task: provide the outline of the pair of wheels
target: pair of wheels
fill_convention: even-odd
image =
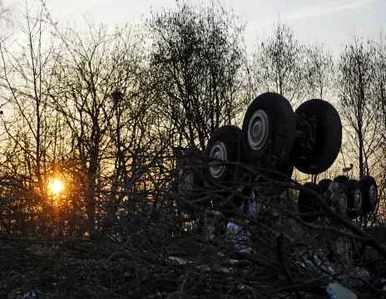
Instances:
[[[178,176],[179,186],[179,192],[184,202],[199,208],[209,204],[208,201],[195,202],[199,192],[207,181],[213,181],[217,183],[231,185],[242,177],[240,162],[267,170],[266,174],[271,175],[279,172],[285,176],[273,175],[273,178],[291,178],[294,167],[305,173],[316,174],[327,170],[335,160],[340,150],[342,134],[342,128],[339,115],[333,106],[328,102],[318,99],[309,100],[300,105],[294,112],[288,100],[279,94],[269,92],[260,95],[252,101],[248,107],[244,117],[242,128],[235,126],[222,126],[213,133],[207,145],[204,156],[208,158],[209,162],[204,159],[197,161],[193,159],[188,165],[184,166]]]
[[[298,206],[300,215],[304,220],[309,221],[316,219],[315,213],[322,215],[322,208],[314,195],[306,190],[309,189],[322,196],[326,203],[337,212],[350,218],[355,219],[366,214],[374,212],[378,203],[378,191],[376,182],[374,178],[370,176],[366,176],[359,180],[350,179],[346,176],[337,176],[334,180],[324,179],[317,184],[310,182],[304,184],[305,189],[300,191],[298,199]]]
[[[248,106],[241,129],[236,126],[223,126],[216,130],[210,138],[206,151],[211,160],[209,170],[210,177],[217,181],[223,182],[231,179],[238,175],[236,164],[242,162],[255,166],[280,172],[290,177],[294,167],[307,174],[317,174],[328,169],[335,160],[341,147],[342,127],[339,115],[334,107],[324,100],[316,99],[309,100],[300,105],[294,112],[288,100],[278,94],[269,92],[260,95]]]

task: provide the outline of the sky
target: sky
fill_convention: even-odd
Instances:
[[[343,47],[357,36],[378,40],[381,34],[386,34],[386,0],[216,0],[221,2],[226,9],[234,12],[246,25],[244,38],[247,47],[250,51],[258,42],[267,38],[273,30],[275,24],[279,21],[290,26],[299,40],[307,44],[321,44],[334,53],[339,53]],[[176,0],[45,0],[52,17],[62,25],[71,25],[84,26],[86,20],[94,22],[114,25],[118,23],[141,23],[143,19],[149,16],[151,11],[157,11],[163,8],[174,8]],[[40,0],[3,0],[4,6],[15,12],[14,15],[23,10],[25,3],[36,5]],[[203,4],[210,1],[200,0]]]

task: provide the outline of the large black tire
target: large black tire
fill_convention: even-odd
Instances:
[[[361,185],[361,189],[363,197],[362,204],[362,208],[363,212],[367,213],[371,213],[375,210],[379,200],[378,195],[378,189],[377,184],[375,180],[372,176],[364,176],[360,181]]]
[[[302,103],[295,112],[297,116],[297,136],[291,154],[291,159],[298,170],[308,174],[318,174],[328,169],[333,163],[337,157],[341,148],[342,132],[342,127],[339,115],[335,108],[329,103],[323,100],[313,99]]]
[[[348,180],[347,183],[348,190],[347,199],[347,216],[352,219],[359,217],[362,213],[363,198],[361,184],[359,181],[355,180]]]
[[[322,210],[318,201],[313,194],[311,194],[305,190],[300,190],[298,197],[298,209],[300,217],[305,221],[311,222],[317,219],[317,215],[321,213]],[[322,191],[320,187],[316,184],[312,182],[308,182],[303,185],[303,187],[313,191],[321,195]]]
[[[330,185],[332,181],[329,179],[323,179],[318,182],[318,186],[319,186],[324,198],[325,198],[325,202],[329,205],[331,205],[331,192],[329,189]]]
[[[349,192],[348,188],[348,184],[350,180],[347,176],[343,175],[340,175],[334,178],[334,182],[338,182],[340,184],[346,195],[347,197]]]
[[[204,209],[210,205],[210,201],[200,200],[200,198],[203,198],[204,188],[203,180],[204,178],[204,173],[202,165],[202,159],[193,153],[189,151],[182,159],[177,169],[176,180],[175,185],[177,193],[177,203],[178,207],[182,212],[190,215],[194,217],[201,213]]]
[[[350,179],[346,176],[344,175],[340,175],[334,178],[335,183],[336,182],[343,183],[347,183],[349,180]]]
[[[237,163],[241,161],[242,154],[241,129],[236,126],[222,126],[213,133],[208,143],[206,150],[209,160],[208,168],[207,172],[210,180],[213,180],[219,183],[231,183],[238,178],[239,175]]]
[[[260,95],[249,105],[244,117],[242,129],[243,148],[244,156],[248,162],[254,165],[269,168],[275,168],[280,167],[287,159],[292,148],[295,137],[296,121],[292,108],[288,100],[278,94],[269,92]]]
[[[327,192],[328,189],[331,182],[331,180],[329,179],[323,179],[319,181],[318,184],[321,189],[321,190],[323,193]]]
[[[333,210],[341,215],[347,216],[348,206],[348,195],[349,191],[348,186],[349,179],[346,175],[341,175],[334,178],[333,182],[330,183],[329,188],[330,189],[332,189],[332,193],[329,194],[330,198],[329,198],[328,202],[330,206]],[[330,186],[334,183],[333,187]]]

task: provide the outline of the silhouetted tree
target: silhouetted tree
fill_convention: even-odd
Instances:
[[[20,33],[16,41],[12,38],[2,41],[0,45],[1,72],[0,79],[2,91],[3,108],[5,112],[1,117],[3,131],[7,139],[2,145],[2,172],[16,177],[21,181],[23,188],[28,189],[35,194],[35,199],[39,197],[38,206],[33,207],[45,217],[49,217],[51,205],[47,197],[47,179],[49,175],[50,164],[58,149],[56,139],[60,131],[60,122],[56,118],[55,112],[48,106],[49,98],[46,92],[52,82],[52,68],[55,63],[56,55],[54,43],[47,35],[48,29],[43,9],[39,8],[35,11],[27,10],[24,21],[20,23]]]
[[[148,117],[147,110],[151,103],[146,101],[138,93],[140,66],[140,57],[134,37],[124,28],[118,28],[111,34],[104,28],[90,28],[87,38],[75,32],[69,32],[73,38],[61,37],[66,46],[62,51],[53,71],[55,75],[55,83],[50,91],[51,103],[65,121],[68,129],[68,153],[67,157],[78,161],[83,171],[83,181],[80,182],[84,188],[86,209],[89,229],[93,232],[96,221],[101,222],[106,212],[106,206],[111,206],[111,210],[107,211],[110,217],[114,215],[117,205],[121,199],[127,180],[135,174],[138,153],[145,157],[151,141],[148,135],[152,122]]]
[[[341,113],[346,122],[348,127],[346,131],[352,145],[352,150],[354,151],[356,160],[358,164],[359,176],[362,177],[369,174],[369,159],[371,154],[374,153],[373,149],[376,145],[377,139],[375,127],[376,127],[376,112],[372,108],[373,100],[372,87],[374,75],[374,67],[373,62],[374,50],[370,42],[365,43],[357,38],[352,44],[348,45],[340,57],[339,66],[339,76],[338,83]]]
[[[196,7],[178,1],[176,10],[167,11],[154,15],[148,25],[150,30],[152,42],[152,49],[150,55],[150,75],[152,79],[153,96],[157,98],[160,104],[159,113],[165,116],[165,120],[174,136],[174,144],[194,146],[204,149],[207,141],[213,131],[222,124],[233,122],[240,108],[240,96],[241,72],[243,64],[243,52],[240,46],[241,32],[242,28],[236,25],[232,16],[225,13],[221,7],[213,3],[207,7],[202,6]]]
[[[313,46],[305,48],[304,77],[304,82],[306,94],[311,98],[318,98],[323,99],[327,94],[332,95],[333,91],[332,90],[335,76],[334,73],[334,65],[332,55],[321,46]]]
[[[385,133],[386,123],[386,47],[383,41],[374,46],[374,57],[373,55],[374,62],[373,69],[374,67],[374,72],[372,80],[372,87],[374,98],[374,108],[377,110],[378,120],[382,125],[382,138],[384,142],[386,137]]]
[[[380,41],[372,45],[374,49],[373,58],[373,66],[374,70],[371,87],[372,89],[372,111],[376,116],[374,120],[376,124],[375,128],[377,140],[379,142],[379,146],[373,146],[372,150],[374,151],[376,161],[369,166],[369,171],[376,174],[378,181],[380,193],[383,199],[385,194],[386,178],[386,174],[384,170],[386,165],[386,136],[385,132],[386,128],[386,55],[385,36],[382,36]],[[385,211],[384,204],[380,211]]]
[[[251,73],[255,82],[255,88],[261,91],[269,91],[276,92],[284,96],[292,102],[297,101],[302,94],[303,88],[303,74],[304,52],[304,47],[298,41],[289,27],[283,24],[278,24],[275,28],[273,36],[262,42],[254,55],[254,60],[253,69]]]

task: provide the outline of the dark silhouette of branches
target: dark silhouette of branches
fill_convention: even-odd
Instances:
[[[349,163],[358,164],[359,176],[376,173],[380,194],[384,197],[384,173],[385,85],[385,49],[381,45],[356,41],[343,51],[338,64],[339,75],[336,81],[332,56],[322,48],[300,44],[289,27],[279,23],[272,38],[260,43],[253,66],[246,77],[245,55],[241,42],[242,26],[216,2],[204,7],[178,2],[176,9],[152,14],[141,35],[124,25],[111,30],[103,26],[89,27],[86,33],[71,29],[63,30],[52,20],[44,3],[35,16],[30,11],[26,17],[23,39],[18,42],[19,51],[12,51],[8,40],[0,43],[2,104],[0,142],[0,298],[19,298],[33,291],[41,297],[96,298],[299,298],[324,297],[327,284],[335,281],[347,286],[358,294],[370,297],[383,297],[386,245],[382,200],[377,210],[364,217],[352,220],[327,204],[327,195],[314,192],[277,171],[255,167],[241,162],[230,164],[239,171],[230,181],[221,183],[208,177],[209,159],[205,150],[209,138],[220,125],[236,123],[246,108],[246,95],[261,89],[279,92],[295,103],[306,96],[320,98],[334,93],[333,85],[338,86],[341,114],[345,119],[354,155]],[[298,196],[300,191],[314,202],[316,207],[305,212],[299,207]],[[60,178],[66,185],[59,195],[47,188],[50,178]],[[145,35],[150,38],[150,47],[146,48]],[[246,78],[254,82],[248,91]]]
[[[300,44],[289,27],[283,24],[278,24],[275,28],[273,36],[266,41],[261,42],[260,46],[254,57],[254,64],[252,74],[256,83],[258,90],[272,91],[280,94],[286,97],[292,102],[298,102],[303,90],[303,76],[304,46]]]
[[[378,147],[378,140],[377,131],[375,126],[376,112],[373,108],[374,104],[372,100],[371,86],[373,81],[374,72],[373,61],[374,51],[372,46],[357,39],[353,44],[348,46],[342,55],[339,66],[340,74],[339,78],[341,113],[349,125],[348,136],[353,136],[354,141],[353,146],[357,155],[359,178],[369,174],[369,160],[376,147]]]
[[[204,149],[207,141],[212,132],[221,124],[233,122],[235,117],[240,110],[242,101],[240,89],[242,83],[243,51],[239,44],[241,36],[241,27],[235,24],[232,15],[225,14],[221,7],[213,2],[209,7],[195,6],[180,2],[175,11],[167,11],[154,15],[148,24],[152,40],[152,45],[149,75],[152,79],[153,96],[157,98],[162,108],[160,112],[167,121],[166,125],[173,131],[175,146],[187,145]]]

